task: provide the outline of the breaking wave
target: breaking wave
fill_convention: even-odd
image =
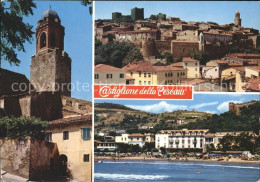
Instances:
[[[140,180],[138,181],[143,180],[160,180],[164,179],[169,178],[169,176],[163,175],[144,175],[128,174],[117,174],[101,173],[96,173],[94,174],[95,178],[103,178],[107,179],[128,180]]]

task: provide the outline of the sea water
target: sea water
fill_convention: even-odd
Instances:
[[[102,163],[95,163],[95,175],[94,173],[95,182],[135,182],[139,181],[144,182],[152,181],[157,182],[200,182],[255,182],[259,180],[260,174],[260,166],[256,164],[232,163],[219,163],[197,162],[185,162],[163,161],[134,161],[122,160],[118,162],[110,161],[105,161]]]

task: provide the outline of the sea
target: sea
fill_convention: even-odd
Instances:
[[[185,162],[163,161],[144,161],[126,160],[116,161],[116,162],[107,160],[102,163],[95,163],[95,170],[94,176],[95,182],[138,182],[136,181],[144,182],[175,182],[257,182],[260,177],[260,166],[256,164],[234,163],[220,163],[198,162]]]

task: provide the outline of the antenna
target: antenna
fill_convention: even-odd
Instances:
[[[51,5],[49,4],[50,9],[51,9]]]

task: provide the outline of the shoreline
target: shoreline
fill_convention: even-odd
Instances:
[[[223,161],[219,161],[210,159],[205,160],[201,159],[195,159],[190,157],[190,159],[188,156],[188,160],[186,160],[183,158],[185,160],[182,160],[182,158],[178,160],[172,159],[154,158],[145,158],[144,160],[144,157],[121,157],[120,159],[119,157],[119,161],[127,161],[131,160],[140,161],[160,161],[177,162],[197,162],[214,163],[233,163],[250,164],[256,164],[260,165],[260,161],[252,161],[237,159],[231,159],[227,161],[225,157]],[[114,160],[114,158],[107,156],[95,156],[94,159],[95,163],[97,161],[109,161]],[[118,159],[117,157],[115,161],[116,162],[118,162]]]

